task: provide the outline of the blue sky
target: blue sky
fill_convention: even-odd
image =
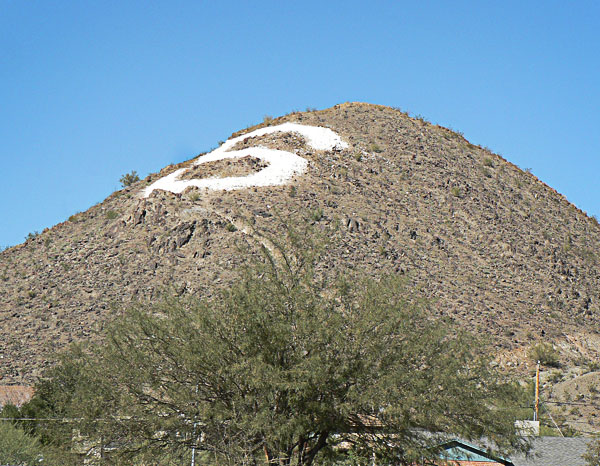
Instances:
[[[489,147],[520,167],[527,168],[586,212],[600,216],[600,114],[600,3],[595,1],[324,1],[80,1],[0,0],[0,247],[20,243],[29,232],[49,227],[101,201],[119,187],[119,176],[134,169],[143,176],[209,149],[235,131],[262,120],[264,115],[278,115],[308,107],[325,108],[344,101],[361,101],[396,106],[462,132],[472,142]]]

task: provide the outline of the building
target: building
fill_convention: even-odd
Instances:
[[[589,443],[595,439],[580,437],[537,437],[532,440],[531,451],[527,454],[515,454],[510,457],[493,455],[483,448],[471,444],[459,439],[449,440],[441,445],[442,451],[440,456],[448,465],[457,466],[588,466],[582,455],[586,453]]]
[[[589,443],[594,439],[582,437],[536,437],[532,443],[532,449],[527,458],[524,454],[515,455],[511,458],[515,466],[586,466],[586,462],[582,456],[586,453]]]
[[[506,458],[492,454],[481,448],[458,439],[453,439],[440,445],[442,451],[440,455],[447,465],[458,466],[516,466],[511,461]]]

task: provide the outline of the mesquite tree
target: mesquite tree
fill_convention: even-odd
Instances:
[[[299,234],[289,226],[283,242],[271,241],[256,254],[252,254],[232,285],[210,299],[168,298],[157,304],[132,308],[108,330],[104,345],[91,350],[81,369],[86,389],[73,398],[75,406],[85,405],[87,399],[94,399],[93,414],[80,424],[79,430],[113,445],[114,454],[156,459],[163,455],[180,460],[194,455],[195,464],[257,464],[288,465],[341,464],[354,458],[377,458],[379,463],[411,464],[436,455],[435,444],[450,435],[470,439],[486,438],[502,449],[523,447],[514,431],[510,407],[518,392],[492,368],[475,338],[430,317],[425,308],[393,275],[364,281],[339,270],[334,277],[320,268],[324,241],[310,234]]]

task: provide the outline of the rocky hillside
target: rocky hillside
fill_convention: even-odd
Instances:
[[[156,299],[166,288],[178,293],[210,294],[216,287],[226,284],[239,258],[235,245],[249,237],[256,226],[277,233],[278,217],[305,211],[319,228],[338,227],[332,238],[328,267],[354,267],[373,275],[385,270],[400,273],[432,301],[435,312],[494,339],[500,363],[527,371],[529,349],[541,340],[555,343],[563,366],[584,365],[600,352],[600,225],[551,188],[499,156],[469,142],[455,132],[411,117],[396,109],[351,102],[321,111],[290,114],[232,135],[237,137],[261,127],[289,122],[330,128],[348,145],[326,150],[315,149],[298,133],[275,133],[241,139],[233,149],[241,150],[259,145],[289,152],[308,160],[308,168],[283,185],[219,191],[190,188],[178,194],[156,189],[145,199],[144,189],[162,177],[192,163],[169,166],[25,242],[0,253],[0,384],[30,382],[38,377],[52,351],[91,336],[131,300]],[[265,162],[250,156],[195,165],[181,179],[249,175],[265,168]]]

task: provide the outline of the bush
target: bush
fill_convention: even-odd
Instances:
[[[123,187],[127,187],[139,181],[140,181],[140,179],[136,171],[134,170],[129,173],[122,175],[119,181],[120,181]]]
[[[28,240],[35,239],[41,233],[37,232],[39,231],[29,232],[25,239],[26,241]]]
[[[539,343],[531,348],[529,352],[529,357],[534,361],[539,361],[543,365],[551,367],[560,367],[559,355],[557,351],[552,344],[543,342],[544,343]]]
[[[73,223],[77,223],[80,219],[79,214],[80,216],[80,212],[79,212],[72,215],[68,218],[68,221]]]
[[[43,461],[43,448],[37,439],[29,436],[22,430],[16,427],[11,423],[3,420],[0,424],[0,464],[15,464],[28,466],[36,464],[50,464]]]
[[[589,361],[587,364],[589,371],[593,372],[600,371],[600,362],[594,361]]]
[[[588,444],[588,448],[586,453],[583,457],[587,462],[586,464],[589,466],[600,466],[600,439],[596,439]]]
[[[371,144],[370,148],[372,152],[379,153],[383,152],[383,150],[378,144],[374,143],[372,144]]]
[[[316,222],[320,221],[323,217],[324,216],[323,209],[321,208],[316,208],[312,213],[311,218]]]

